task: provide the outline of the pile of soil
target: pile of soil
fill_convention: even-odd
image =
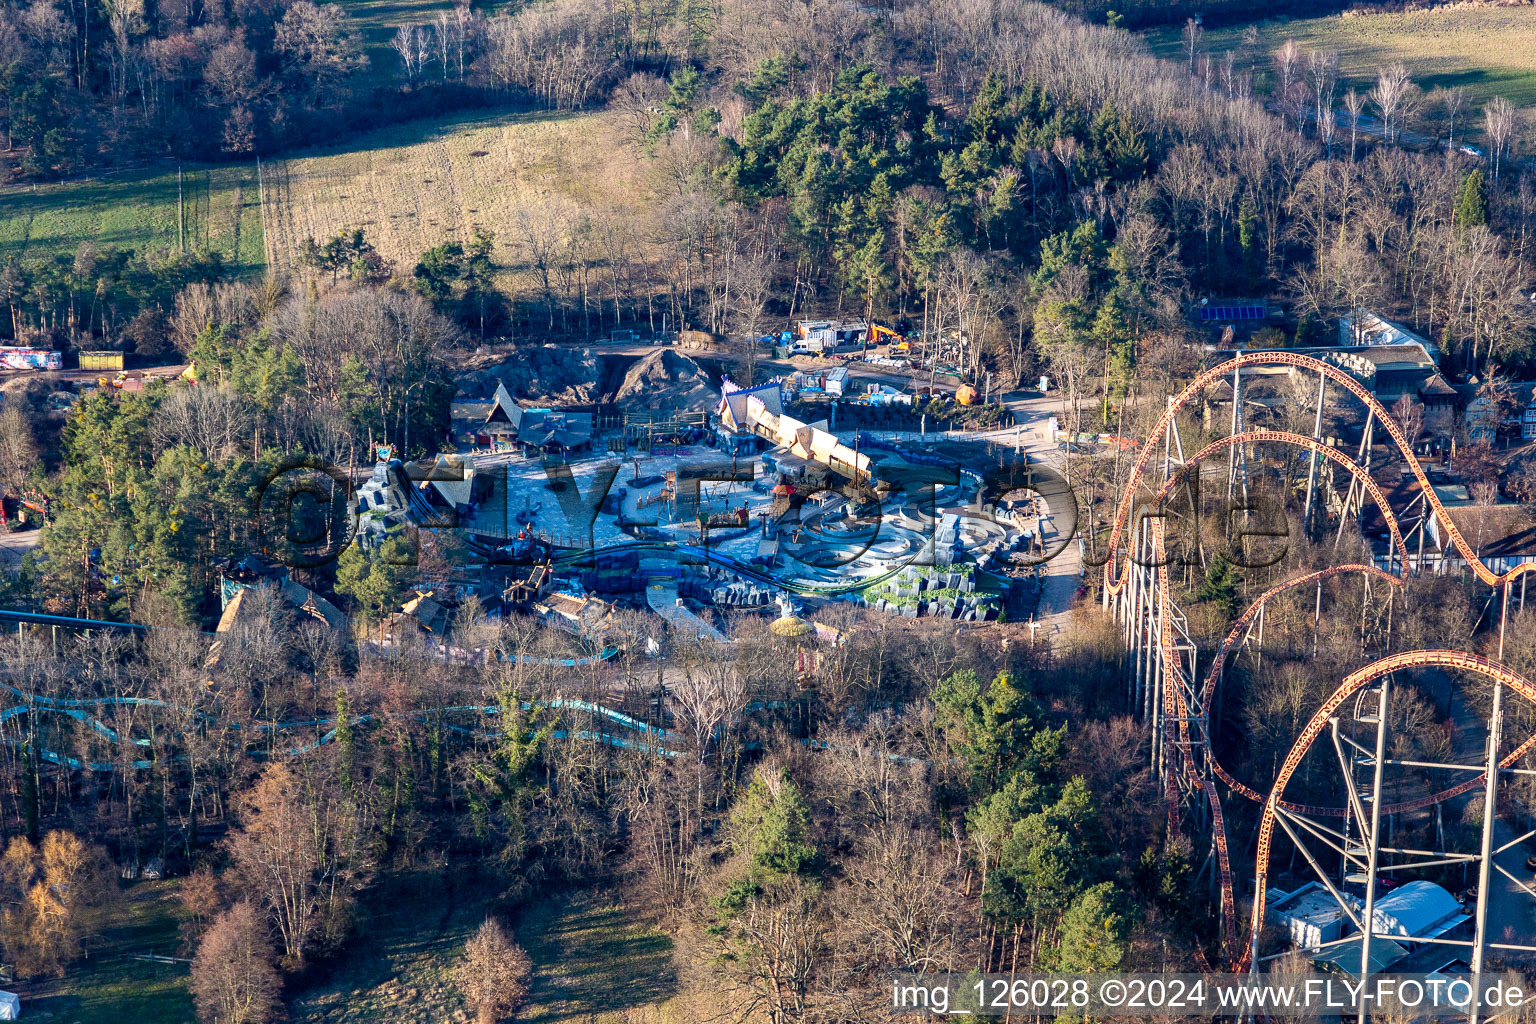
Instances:
[[[692,359],[668,348],[660,348],[642,357],[628,369],[611,400],[622,408],[643,408],[690,411],[713,408],[718,396],[710,375]]]
[[[472,358],[466,362],[467,372],[457,381],[462,389],[472,392],[484,387],[487,391],[493,389],[496,381],[503,382],[514,399],[533,400],[559,406],[585,405],[604,401],[599,385],[599,361],[590,349],[534,345],[518,345],[510,356],[504,350],[496,352],[493,358]]]

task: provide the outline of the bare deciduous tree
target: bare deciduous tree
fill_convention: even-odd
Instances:
[[[347,915],[358,888],[366,882],[372,867],[368,836],[359,808],[346,798],[334,779],[310,764],[311,772],[302,778],[286,763],[272,763],[264,771],[243,802],[244,824],[229,840],[230,857],[252,899],[267,909],[280,936],[285,958],[299,964],[313,950],[339,939],[347,924]]]
[[[591,28],[589,10],[584,4],[562,0],[556,3],[525,6],[515,13],[501,13],[485,22],[485,61],[493,83],[503,87],[521,86],[539,97],[546,105],[563,110],[581,108],[610,84],[620,65],[609,42]]]
[[[4,484],[13,493],[21,490],[27,476],[36,466],[39,452],[29,417],[13,395],[0,410],[0,484]]]
[[[1424,430],[1424,405],[1410,395],[1404,394],[1392,407],[1392,414],[1411,449],[1417,442]]]
[[[1398,139],[1412,110],[1416,89],[1410,78],[1405,65],[1401,62],[1397,62],[1379,72],[1376,84],[1369,92],[1368,97],[1376,108],[1382,122],[1382,131],[1385,141],[1392,142]]]
[[[515,1011],[526,996],[532,973],[532,962],[526,951],[511,939],[496,920],[488,918],[466,944],[463,957],[454,970],[455,982],[476,1016],[477,1024],[495,1024]]]
[[[1485,130],[1491,147],[1492,177],[1496,182],[1499,177],[1502,159],[1507,150],[1514,131],[1515,121],[1513,104],[1505,97],[1495,96],[1485,107],[1484,116]]]
[[[1286,39],[1273,55],[1276,78],[1273,96],[1277,105],[1284,114],[1296,118],[1298,133],[1302,128],[1302,113],[1305,103],[1301,78],[1303,66],[1303,51],[1293,39]]]
[[[772,289],[777,262],[773,254],[754,246],[736,262],[733,289],[735,300],[735,332],[744,339],[746,360],[744,385],[754,384],[760,346],[758,340],[763,317]]]
[[[751,899],[736,920],[747,951],[731,967],[738,984],[746,991],[743,1011],[765,1009],[770,1020],[781,1022],[800,1020],[806,1012],[815,974],[827,966],[828,922],[820,894],[813,884],[796,876],[776,885],[761,897]]]
[[[209,1024],[261,1024],[276,1019],[280,1012],[280,980],[273,964],[273,951],[265,918],[250,902],[242,901],[217,917],[201,941],[191,968],[191,987],[201,1019]]]
[[[1192,76],[1195,72],[1195,62],[1201,38],[1203,34],[1201,25],[1194,17],[1187,18],[1183,31],[1183,36],[1187,58],[1188,71]]]
[[[170,393],[156,410],[151,425],[151,437],[162,448],[183,444],[190,445],[206,457],[222,461],[234,454],[244,439],[249,436],[250,412],[244,400],[233,391],[211,386],[179,389]]]
[[[949,970],[957,943],[955,920],[960,895],[951,864],[929,838],[903,829],[872,848],[851,874],[859,883],[845,912],[851,933],[841,935],[857,963],[921,972]]]
[[[661,109],[667,90],[665,82],[659,76],[638,72],[631,75],[614,90],[609,102],[610,109],[620,112],[624,127],[623,134],[626,141],[638,148],[648,140]]]
[[[1361,116],[1365,108],[1366,97],[1352,88],[1346,92],[1344,99],[1345,108],[1349,115],[1351,136],[1350,157],[1351,162],[1356,160],[1356,149]]]
[[[745,708],[747,701],[746,687],[736,665],[722,657],[715,644],[702,638],[687,643],[677,654],[682,664],[682,678],[671,687],[678,710],[678,728],[687,735],[700,768],[697,784],[697,807],[703,807],[704,762],[714,745],[720,741],[723,732]]]
[[[1455,150],[1456,129],[1459,122],[1465,113],[1467,105],[1467,93],[1465,88],[1461,86],[1437,87],[1430,96],[1446,122],[1446,145],[1448,149]]]
[[[391,45],[400,58],[408,83],[413,83],[422,70],[419,41],[420,29],[415,24],[403,24],[398,26],[395,34],[391,41]]]
[[[103,851],[68,831],[50,831],[36,847],[23,836],[12,839],[0,863],[0,897],[5,901],[3,949],[7,958],[24,977],[48,973],[62,974],[66,966],[81,953],[88,908],[102,904],[116,894],[116,884]]]
[[[1306,78],[1311,89],[1313,105],[1313,117],[1320,127],[1325,114],[1333,111],[1335,94],[1337,85],[1339,58],[1336,51],[1312,51],[1307,54]]]

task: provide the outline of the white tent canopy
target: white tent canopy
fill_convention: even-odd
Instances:
[[[0,991],[0,1020],[16,1020],[20,1018],[21,1010],[20,996],[10,992]]]

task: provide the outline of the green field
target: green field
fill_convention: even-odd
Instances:
[[[360,905],[356,932],[338,958],[319,967],[307,983],[295,982],[287,993],[289,1019],[314,1024],[360,1024],[386,1019],[397,1024],[430,1024],[465,1019],[462,1000],[451,981],[452,967],[468,938],[484,919],[488,909],[486,892],[454,872],[443,875],[421,872],[388,876]]]
[[[12,257],[38,258],[60,253],[73,254],[83,240],[94,242],[99,249],[128,249],[162,256],[177,251],[183,231],[187,251],[218,251],[239,275],[259,272],[266,264],[255,164],[183,170],[179,204],[177,172],[117,176],[66,183],[0,187],[0,261]]]
[[[50,1020],[55,1024],[183,1024],[195,1019],[187,984],[188,968],[183,964],[163,964],[133,959],[137,955],[177,956],[180,939],[177,929],[183,914],[176,895],[176,882],[135,882],[110,911],[110,921],[86,943],[90,955],[70,966],[64,977],[44,980],[31,989],[23,988],[23,1020]]]
[[[649,236],[651,224],[644,202],[644,165],[613,140],[618,128],[612,115],[600,112],[575,115],[521,112],[414,121],[371,132],[334,148],[301,152],[263,162],[266,207],[264,224],[254,163],[185,171],[183,183],[187,249],[221,252],[239,277],[260,274],[265,268],[294,269],[303,243],[360,227],[397,272],[408,272],[423,251],[446,241],[468,242],[477,228],[496,234],[496,262],[509,269],[522,263],[521,240],[529,229],[566,234],[584,219],[618,218],[634,223],[638,239]],[[72,254],[85,239],[104,249],[130,249],[162,255],[178,248],[178,205],[176,173],[113,176],[61,184],[0,187],[0,259]]]
[[[469,1019],[451,976],[465,943],[493,909],[493,885],[452,872],[437,876],[426,872],[397,876],[387,881],[362,910],[357,934],[337,961],[321,968],[309,984],[289,993],[288,1017],[311,1024],[368,1024],[379,1020],[397,1024],[438,1024]],[[535,963],[531,997],[516,1019],[525,1023],[637,1024],[643,1020],[671,1024],[696,1018],[687,1013],[673,1015],[667,1003],[674,986],[670,939],[626,914],[610,894],[581,892],[534,899],[523,913],[508,920]]]
[[[1287,39],[1293,39],[1305,50],[1327,49],[1339,52],[1343,86],[1369,87],[1379,68],[1401,60],[1420,88],[1466,86],[1475,111],[1494,95],[1503,95],[1518,107],[1536,107],[1536,7],[1479,6],[1460,4],[1430,9],[1375,13],[1353,12],[1312,19],[1272,19],[1253,23],[1259,37],[1255,46],[1245,45],[1243,24],[1205,31],[1202,46],[1215,58],[1230,50],[1237,52],[1240,67],[1256,65],[1266,76],[1272,67],[1271,54]],[[1153,52],[1172,60],[1184,60],[1181,28],[1171,27],[1148,33],[1144,36]]]
[[[361,36],[371,64],[369,74],[373,83],[381,85],[399,81],[401,74],[401,61],[391,45],[398,26],[405,24],[425,25],[432,22],[440,10],[453,11],[453,4],[447,0],[340,0],[340,5],[348,14]],[[432,72],[440,76],[441,67],[434,64]]]
[[[669,1003],[678,985],[672,958],[673,942],[669,937],[639,921],[610,893],[584,891],[554,900],[535,900],[518,923],[517,936],[528,950],[536,968],[530,998],[517,1020],[545,1024],[575,1020],[586,1024],[637,1024],[641,1021],[666,1021],[702,1019],[706,1016]]]
[[[310,1024],[438,1024],[469,1019],[451,976],[466,941],[494,907],[494,886],[458,872],[417,872],[386,877],[359,908],[357,931],[338,958],[318,966],[306,979],[291,979],[286,995],[289,1020]],[[593,1024],[677,1024],[700,1017],[699,1007],[677,1005],[671,938],[635,918],[611,893],[575,892],[534,900],[509,920],[536,965],[531,995],[517,1020]],[[24,1020],[48,1019],[57,1024],[189,1024],[194,1018],[186,964],[162,964],[133,959],[137,955],[182,956],[178,927],[184,917],[174,881],[135,883],[108,912],[109,917],[87,943],[88,953],[63,976],[21,987]]]

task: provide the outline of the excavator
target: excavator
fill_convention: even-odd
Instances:
[[[891,329],[879,324],[871,324],[868,330],[868,340],[871,345],[890,344],[892,353],[908,351],[909,345],[904,336]]]

